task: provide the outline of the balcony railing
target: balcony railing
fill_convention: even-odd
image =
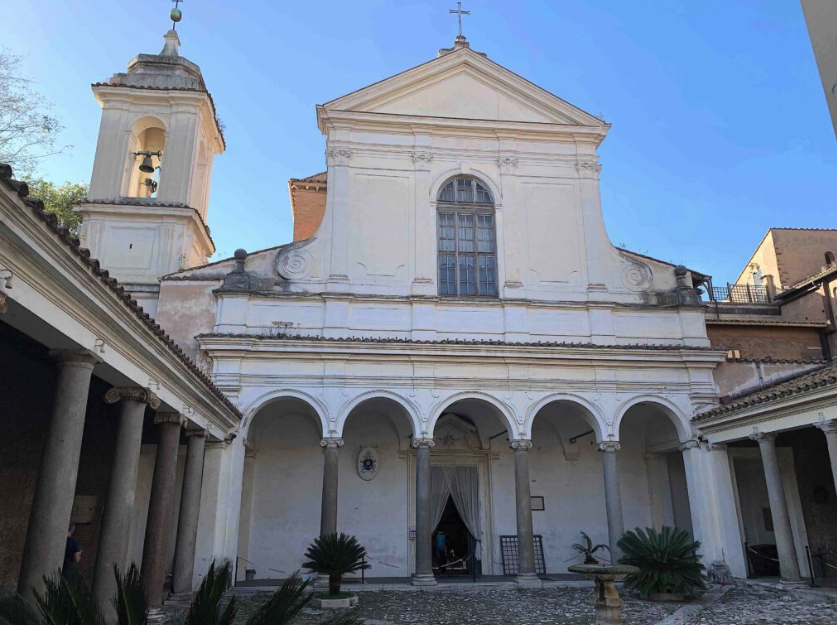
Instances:
[[[728,284],[719,288],[714,286],[706,290],[710,301],[726,303],[753,304],[767,304],[772,302],[770,294],[766,286],[759,286],[748,284]]]

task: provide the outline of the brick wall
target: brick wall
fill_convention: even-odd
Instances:
[[[294,225],[293,240],[296,242],[313,236],[321,224],[325,211],[327,195],[326,173],[321,173],[302,180],[293,179],[289,181],[289,188]]]
[[[707,334],[713,347],[724,350],[739,349],[743,359],[783,359],[800,360],[823,359],[823,352],[818,328],[768,326],[721,325],[707,324]]]

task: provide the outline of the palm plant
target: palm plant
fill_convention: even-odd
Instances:
[[[595,556],[596,551],[605,549],[610,550],[607,544],[599,544],[593,545],[591,538],[583,531],[580,532],[583,539],[583,543],[576,543],[572,545],[572,548],[579,552],[579,554],[584,555],[584,564],[599,564],[598,560]]]
[[[184,625],[232,625],[237,609],[237,599],[234,595],[222,610],[219,608],[224,594],[231,586],[232,576],[231,565],[227,562],[217,571],[213,560],[207,573],[204,577],[197,593],[193,599],[183,621]]]
[[[117,621],[119,625],[145,625],[147,621],[147,602],[142,585],[139,570],[133,562],[124,576],[120,574],[118,567],[115,563],[113,568],[117,586],[117,592],[112,601],[113,606],[117,614]]]
[[[640,572],[625,579],[626,587],[638,590],[642,596],[646,597],[653,593],[671,593],[692,596],[699,594],[706,589],[704,573],[705,567],[700,561],[697,552],[701,543],[692,540],[688,533],[665,525],[659,532],[651,528],[637,528],[624,534],[617,544],[624,554],[619,563],[638,567]]]
[[[366,549],[360,545],[355,537],[341,533],[339,534],[327,534],[316,538],[306,551],[305,556],[309,561],[305,562],[302,566],[320,574],[328,575],[329,579],[328,588],[330,597],[339,594],[343,575],[361,570],[371,568],[365,563]]]
[[[50,577],[44,576],[44,591],[33,591],[37,611],[28,605],[20,595],[0,599],[0,624],[7,625],[105,625],[105,617],[81,575],[75,572],[68,577],[64,577],[58,572]]]

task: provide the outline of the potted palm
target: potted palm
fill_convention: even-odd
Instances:
[[[590,537],[583,531],[580,533],[582,537],[582,542],[573,544],[572,548],[578,552],[579,554],[584,556],[584,560],[583,564],[588,564],[592,565],[599,564],[599,560],[595,555],[596,552],[602,550],[609,549],[608,545],[604,544],[598,544],[594,545]]]
[[[639,528],[625,533],[617,543],[623,554],[620,563],[637,567],[639,572],[627,577],[625,581],[626,587],[638,590],[643,597],[657,601],[681,601],[685,598],[699,596],[706,589],[704,565],[700,561],[697,551],[701,544],[697,541],[693,541],[687,532],[665,525],[659,532],[652,528],[643,529]]]
[[[327,534],[316,538],[306,551],[305,556],[308,560],[302,566],[311,570],[316,573],[328,576],[328,593],[324,596],[315,596],[314,601],[319,603],[321,608],[332,608],[349,607],[357,603],[357,596],[351,593],[341,593],[341,584],[343,575],[370,568],[365,562],[366,550],[355,537],[341,533],[339,534]]]

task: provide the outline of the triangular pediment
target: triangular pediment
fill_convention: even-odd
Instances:
[[[402,73],[327,103],[321,108],[327,111],[338,111],[438,118],[540,123],[583,126],[606,126],[605,122],[572,105],[466,47]]]

